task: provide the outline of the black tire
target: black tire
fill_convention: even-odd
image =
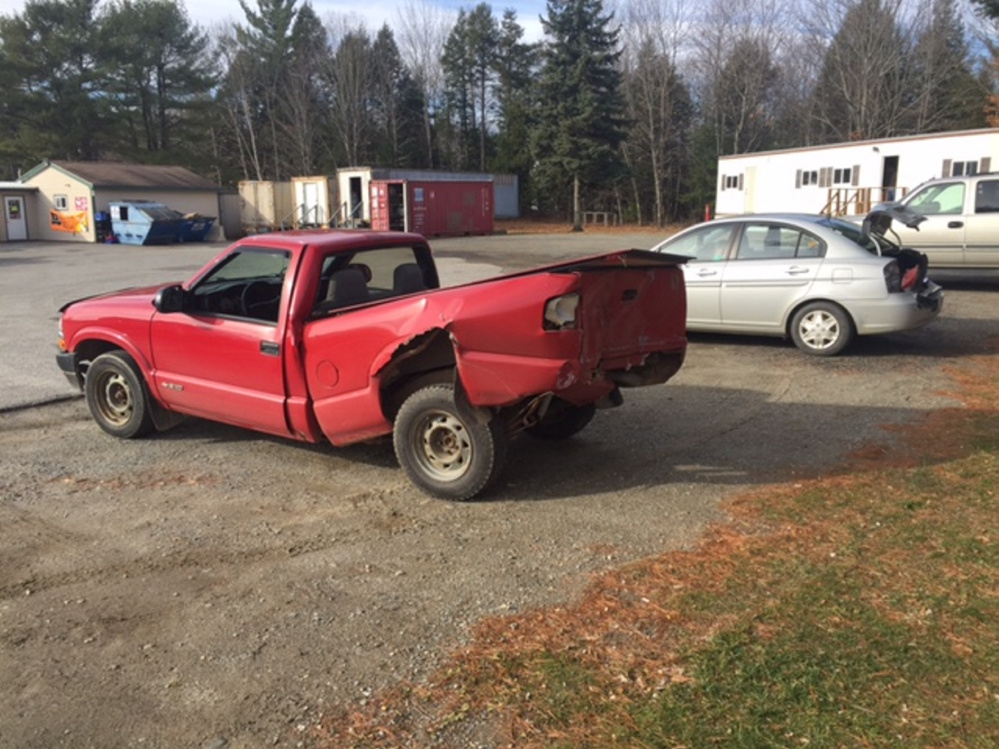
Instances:
[[[836,304],[825,302],[814,302],[804,306],[795,313],[791,323],[790,334],[795,345],[801,350],[811,355],[824,356],[834,356],[843,351],[852,341],[855,335],[853,323],[847,312]]]
[[[123,351],[115,350],[96,357],[87,370],[84,389],[87,403],[93,418],[105,432],[120,438],[135,438],[149,433],[154,427],[150,409],[150,401],[146,386],[131,357]]]
[[[470,411],[457,403],[453,386],[448,385],[434,385],[417,390],[404,402],[397,415],[394,426],[394,447],[399,464],[413,483],[431,496],[454,501],[468,500],[483,492],[495,482],[504,467],[507,451],[507,440],[504,425],[496,417],[483,424]]]
[[[543,420],[537,424],[528,428],[527,433],[539,439],[552,440],[568,439],[584,429],[594,418],[597,407],[593,404],[578,406],[557,399],[550,407]]]

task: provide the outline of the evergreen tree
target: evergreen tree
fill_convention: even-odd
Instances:
[[[372,100],[373,116],[378,135],[375,151],[375,162],[381,166],[404,167],[415,167],[421,163],[422,153],[419,135],[423,124],[423,99],[420,91],[402,60],[391,29],[386,24],[380,29],[372,47],[374,62]]]
[[[281,112],[280,100],[289,85],[289,75],[295,43],[293,32],[298,11],[297,0],[257,0],[257,9],[251,9],[245,0],[239,0],[246,22],[236,26],[235,38],[237,50],[228,72],[240,117],[240,126],[246,130],[241,140],[251,151],[251,160],[255,179],[287,179],[295,170],[288,162],[279,133]]]
[[[827,51],[813,97],[820,138],[826,142],[892,137],[907,132],[916,89],[914,85],[911,48],[899,29],[894,12],[881,0],[860,0],[846,11],[841,25]]]
[[[332,122],[339,139],[339,153],[345,165],[356,166],[367,162],[372,151],[373,119],[371,106],[374,66],[371,41],[365,29],[361,27],[350,31],[343,36],[333,56],[331,71]]]
[[[604,13],[601,0],[549,0],[542,25],[548,39],[543,51],[543,65],[539,86],[538,121],[533,133],[532,146],[537,164],[535,174],[543,194],[552,205],[564,205],[563,198],[571,188],[574,230],[582,230],[581,203],[583,193],[595,195],[615,186],[624,171],[619,148],[624,138],[626,123],[619,69],[618,29],[610,27],[614,16]]]
[[[920,86],[916,104],[914,131],[918,133],[985,127],[985,107],[988,91],[972,72],[968,62],[969,54],[964,26],[958,13],[955,0],[933,0],[930,22],[919,36],[914,52],[914,82]]]
[[[101,44],[105,85],[103,92],[110,96],[114,119],[120,124],[119,150],[131,159],[192,163],[197,162],[202,154],[199,145],[205,124],[204,115],[208,93],[214,81],[205,52],[207,41],[204,34],[191,23],[182,6],[168,0],[119,0],[110,6],[102,22]]]
[[[3,125],[0,147],[10,166],[8,172],[35,165],[44,158],[92,160],[100,158],[113,140],[109,132],[108,99],[101,95],[99,24],[96,0],[28,0],[22,13],[0,19],[0,119]]]
[[[469,168],[469,154],[474,136],[473,129],[475,114],[474,74],[472,52],[468,41],[470,35],[468,11],[461,9],[444,46],[441,57],[441,63],[444,79],[444,105],[442,115],[437,118],[437,129],[444,167],[459,170]]]
[[[532,162],[529,144],[530,118],[537,46],[522,42],[524,30],[517,21],[515,11],[507,9],[501,22],[495,61],[496,81],[494,87],[494,98],[496,102],[496,125],[495,152],[489,168],[499,172],[517,174],[521,197],[530,189],[528,183]]]
[[[776,105],[775,92],[780,73],[772,60],[770,52],[761,40],[745,36],[736,40],[725,60],[719,77],[715,84],[711,107],[718,137],[719,153],[728,155],[764,150],[771,147]]]

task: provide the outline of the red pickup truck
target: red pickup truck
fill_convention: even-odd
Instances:
[[[508,438],[522,431],[544,438],[567,438],[587,425],[598,407],[621,404],[620,387],[664,383],[680,369],[686,349],[684,282],[677,257],[639,250],[624,250],[442,289],[430,248],[419,234],[355,231],[280,232],[249,237],[229,247],[186,283],[120,291],[69,303],[61,309],[58,364],[73,385],[83,390],[92,415],[103,430],[124,439],[171,427],[187,414],[312,443],[326,439],[338,446],[392,434],[397,458],[410,479],[428,494],[454,500],[466,500],[492,486],[503,468]]]

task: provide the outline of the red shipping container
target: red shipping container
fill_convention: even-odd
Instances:
[[[493,185],[491,181],[373,180],[370,185],[371,226],[373,230],[390,231],[409,231],[429,236],[455,236],[493,233]]]

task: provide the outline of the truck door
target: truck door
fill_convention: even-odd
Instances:
[[[228,255],[189,290],[184,312],[157,313],[150,324],[156,395],[176,411],[286,436],[289,432],[285,410],[286,392],[282,354],[283,326],[280,322],[286,314],[288,292],[285,281],[290,255],[284,251],[244,247]]]
[[[999,267],[999,178],[980,178],[974,188],[975,193],[973,211],[966,216],[966,243],[963,261],[967,267]]]
[[[910,210],[926,217],[926,221],[919,225],[918,230],[904,227],[897,222],[893,223],[893,230],[897,233],[902,245],[914,247],[927,255],[930,266],[952,267],[961,264],[964,251],[966,218],[965,203],[967,190],[964,182],[957,181],[950,183],[937,183],[929,185],[915,193],[904,202]]]

